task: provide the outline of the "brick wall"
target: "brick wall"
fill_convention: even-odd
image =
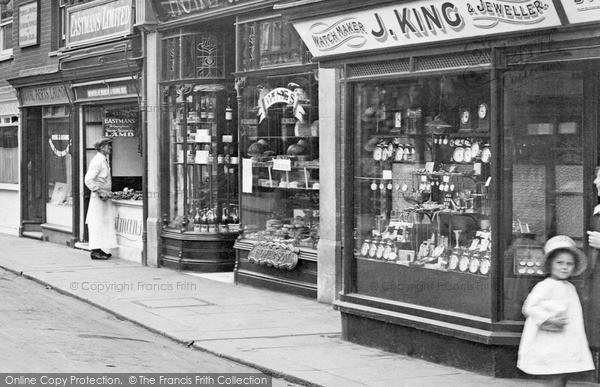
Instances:
[[[58,22],[52,20],[52,6],[53,0],[44,0],[38,2],[39,10],[39,21],[40,27],[38,31],[39,35],[39,44],[35,46],[26,47],[22,49],[18,47],[19,31],[19,17],[18,12],[20,4],[30,2],[30,0],[13,0],[14,5],[13,22],[13,58],[0,62],[0,86],[8,85],[5,79],[15,78],[26,74],[33,75],[37,73],[50,71],[50,66],[54,66],[56,72],[58,60],[55,56],[49,56],[51,49],[52,30],[53,26],[58,26]]]

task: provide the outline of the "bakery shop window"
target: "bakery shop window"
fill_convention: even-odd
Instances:
[[[285,242],[298,247],[315,249],[319,238],[319,134],[317,82],[313,72],[303,74],[247,79],[243,87],[242,105],[240,109],[240,150],[242,158],[242,180],[241,219],[244,238],[248,240]]]
[[[505,199],[505,233],[508,237],[504,257],[505,287],[505,317],[511,319],[523,319],[520,308],[527,292],[518,292],[518,283],[526,280],[535,281],[544,276],[541,260],[543,256],[543,245],[547,239],[559,234],[571,236],[582,248],[585,229],[584,218],[584,180],[594,178],[584,174],[585,156],[584,151],[584,92],[586,79],[592,78],[591,74],[586,74],[593,68],[576,63],[557,63],[515,68],[505,72],[502,77],[504,106],[503,113],[503,127],[505,142],[503,158],[506,177],[502,187],[502,195]]]
[[[352,108],[354,131],[353,196],[355,248],[358,291],[405,301],[420,297],[417,285],[427,285],[414,279],[418,273],[434,273],[441,280],[451,275],[450,286],[459,285],[469,277],[473,287],[481,279],[489,279],[492,256],[491,251],[490,190],[492,178],[490,165],[493,161],[490,144],[490,79],[488,73],[465,73],[461,75],[435,76],[415,79],[365,82],[352,85]],[[391,282],[370,283],[374,273],[381,273],[380,279],[388,275]],[[407,285],[407,281],[414,285],[414,291],[404,292],[392,289]],[[428,293],[445,292],[435,285]]]

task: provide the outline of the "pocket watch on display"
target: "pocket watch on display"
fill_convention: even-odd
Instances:
[[[470,260],[468,256],[462,256],[459,261],[459,266],[458,266],[460,271],[464,272],[468,270],[470,264]]]
[[[370,240],[366,238],[361,247],[361,252],[360,252],[362,256],[367,257],[370,247]]]
[[[480,264],[479,270],[481,274],[486,275],[489,273],[490,266],[491,264],[489,259],[483,259]]]
[[[370,258],[374,258],[376,254],[378,245],[374,242],[372,242],[369,249],[369,256]]]
[[[456,269],[458,266],[459,258],[457,254],[453,254],[449,257],[448,262],[448,269],[451,270],[456,270]]]
[[[480,262],[480,261],[478,258],[474,257],[470,260],[469,267],[469,271],[474,274],[479,270]]]

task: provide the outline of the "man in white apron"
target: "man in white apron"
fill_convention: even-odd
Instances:
[[[108,138],[103,138],[94,144],[97,154],[92,158],[85,176],[85,185],[92,191],[90,198],[86,221],[88,225],[89,237],[89,247],[91,250],[91,259],[109,259],[111,255],[102,249],[111,249],[117,247],[117,242],[114,224],[113,206],[111,201],[112,193],[110,166],[107,157],[111,153],[112,145],[112,139]]]

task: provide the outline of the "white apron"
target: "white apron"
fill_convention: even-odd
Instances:
[[[97,153],[92,159],[85,177],[85,184],[92,191],[86,218],[89,234],[89,248],[106,250],[118,247],[115,229],[115,221],[112,200],[102,201],[96,192],[99,189],[111,191],[112,186],[111,181],[110,168],[106,158],[102,153]]]

